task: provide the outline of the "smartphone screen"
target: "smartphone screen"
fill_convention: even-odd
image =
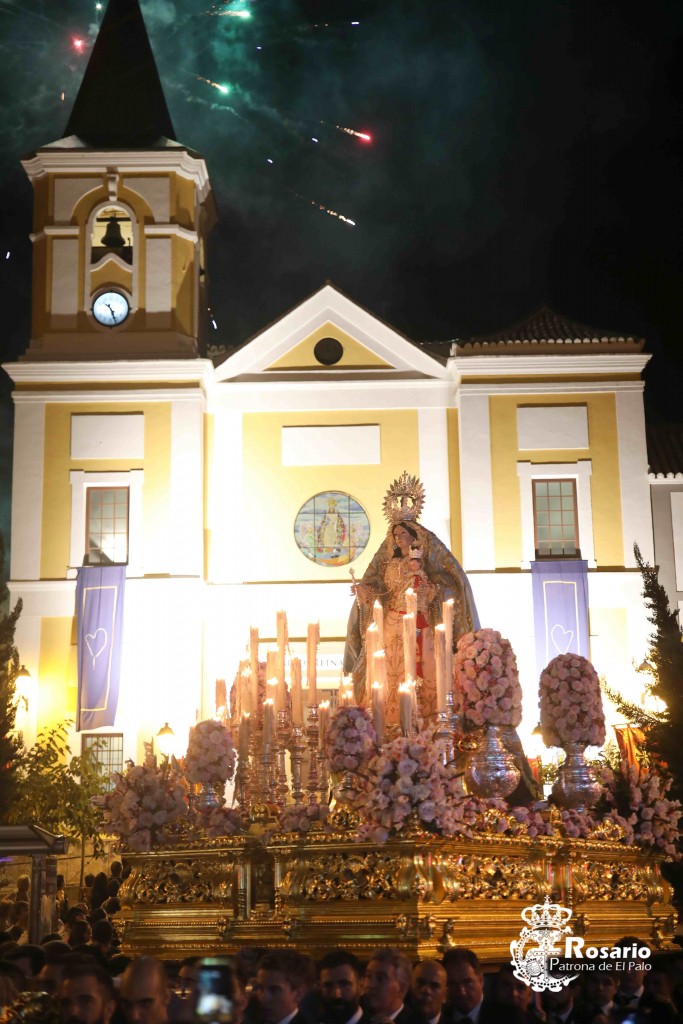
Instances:
[[[234,973],[231,961],[226,958],[208,958],[201,961],[198,972],[197,989],[196,1016],[207,1024],[231,1024],[233,1019]]]

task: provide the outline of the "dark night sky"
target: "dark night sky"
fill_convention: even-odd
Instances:
[[[681,320],[683,222],[681,196],[683,90],[679,80],[683,6],[676,0],[660,0],[648,6],[625,0],[231,0],[142,0],[144,13],[178,139],[206,156],[221,218],[210,243],[211,304],[219,327],[209,340],[238,344],[329,279],[415,340],[465,337],[511,323],[544,302],[569,315],[601,327],[645,336],[655,356],[649,369],[651,416],[683,420]],[[87,59],[97,17],[93,0],[0,0],[0,289],[3,359],[19,355],[29,340],[30,189],[17,162],[22,154],[61,135]],[[371,146],[334,128],[335,124],[373,133]],[[353,228],[309,204],[312,199],[355,220]],[[250,20],[207,13],[247,8]],[[231,86],[228,96],[197,80],[197,76]],[[75,35],[88,40],[83,56],[72,48]]]

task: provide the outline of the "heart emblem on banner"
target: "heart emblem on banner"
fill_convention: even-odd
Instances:
[[[92,658],[92,664],[94,669],[97,657],[107,648],[108,636],[107,632],[104,628],[100,627],[93,633],[85,635],[85,642]]]
[[[569,649],[574,638],[574,629],[566,629],[557,622],[550,631],[550,637],[556,650],[565,655]]]

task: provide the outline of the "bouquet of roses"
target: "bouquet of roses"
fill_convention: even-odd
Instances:
[[[126,848],[132,851],[147,852],[154,846],[161,845],[170,840],[169,826],[181,817],[186,817],[188,812],[187,792],[188,788],[184,780],[167,764],[158,767],[153,764],[137,766],[129,762],[125,773],[113,773],[114,789],[102,796],[96,797],[95,801],[104,811],[104,830],[118,837]]]
[[[667,794],[672,781],[664,779],[654,771],[643,766],[629,764],[623,759],[613,768],[607,766],[602,770],[601,780],[605,786],[605,800],[610,809],[607,816],[625,829],[626,835],[624,841],[629,845],[634,844],[654,848],[677,861],[681,856],[678,846],[680,835],[680,820],[683,812],[680,801],[668,799]]]
[[[208,783],[212,785],[225,782],[232,777],[235,766],[235,753],[230,732],[223,724],[213,720],[206,720],[197,724],[192,733],[188,746],[185,762],[187,777],[191,783]]]
[[[305,833],[311,830],[314,823],[319,822],[325,823],[330,811],[328,804],[310,803],[305,804],[301,803],[285,805],[278,816],[279,829],[284,832],[296,832]]]
[[[365,820],[360,832],[361,837],[382,841],[400,831],[414,811],[421,825],[430,830],[438,832],[441,819],[459,787],[454,766],[443,764],[443,750],[440,741],[435,741],[431,732],[426,731],[414,736],[400,737],[384,745],[379,753],[368,764],[365,789],[359,798],[356,808]]]
[[[602,746],[605,740],[605,724],[599,679],[595,670],[587,658],[574,654],[562,654],[551,661],[541,675],[540,686],[541,729],[544,743],[549,746],[564,746],[572,741],[588,745]]]
[[[454,687],[455,709],[462,715],[465,726],[496,726],[517,727],[521,721],[522,695],[515,654],[508,640],[503,638],[499,632],[491,629],[481,629],[460,637],[454,659]]]
[[[376,735],[371,715],[364,706],[339,706],[331,718],[328,727],[325,755],[329,771],[336,773],[342,773],[348,771],[355,773],[364,771],[370,759],[376,752]]]
[[[244,830],[245,822],[239,808],[228,808],[220,807],[212,810],[209,814],[202,817],[202,826],[207,836],[211,838],[234,835]]]

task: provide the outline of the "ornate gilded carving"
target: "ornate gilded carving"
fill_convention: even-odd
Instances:
[[[412,858],[397,856],[389,852],[374,851],[370,853],[331,852],[311,857],[291,858],[280,891],[284,898],[300,897],[311,902],[325,902],[334,900],[395,899],[402,895],[415,895],[428,888],[428,883],[410,864]]]
[[[123,897],[125,903],[157,905],[180,903],[224,903],[232,899],[234,880],[235,862],[229,858],[193,859],[165,859],[148,858],[136,866],[127,881]]]
[[[514,898],[531,900],[539,898],[540,893],[547,891],[542,861],[525,861],[520,858],[499,854],[478,855],[445,853],[436,858],[435,866],[444,881],[445,898],[452,901],[462,899],[488,898],[497,900]]]
[[[657,883],[649,866],[619,861],[600,862],[584,860],[573,863],[572,882],[572,893],[574,905],[588,900],[611,901],[621,901],[626,900],[641,901],[649,905],[662,900],[663,894],[662,885]]]

